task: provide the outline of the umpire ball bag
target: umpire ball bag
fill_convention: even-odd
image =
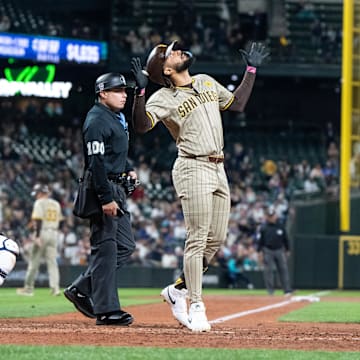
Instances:
[[[94,188],[92,184],[92,174],[90,170],[86,169],[82,178],[78,179],[79,183],[77,195],[74,202],[73,213],[76,216],[81,218],[86,219],[93,217],[102,213],[102,208],[99,200]]]

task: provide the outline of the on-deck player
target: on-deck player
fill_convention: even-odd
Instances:
[[[137,85],[133,107],[133,127],[137,132],[144,133],[150,130],[159,122],[163,122],[176,142],[178,150],[178,156],[174,164],[172,172],[174,187],[181,201],[187,233],[184,252],[184,266],[183,273],[175,283],[166,287],[161,294],[171,307],[174,317],[181,323],[196,332],[209,331],[211,327],[207,319],[206,312],[202,297],[202,278],[207,266],[226,238],[230,207],[230,195],[227,177],[225,173],[223,148],[224,144],[221,111],[228,110],[242,112],[249,98],[255,81],[256,69],[268,55],[263,45],[256,43],[252,44],[249,52],[241,50],[242,55],[247,64],[247,68],[241,83],[232,93],[207,74],[190,75],[189,68],[194,60],[192,52],[176,49],[176,41],[168,45],[158,44],[151,52],[147,60],[145,73],[138,58],[132,58],[132,69]],[[148,83],[148,77],[155,83],[163,86],[145,101],[145,89]],[[187,311],[187,294],[190,300],[189,315]]]

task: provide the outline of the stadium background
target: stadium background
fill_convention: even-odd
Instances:
[[[333,288],[339,285],[339,273],[343,278],[342,287],[359,288],[359,279],[355,278],[360,253],[355,240],[353,253],[347,249],[345,263],[339,257],[339,158],[342,1],[328,1],[304,2],[286,0],[262,1],[174,1],[122,0],[62,2],[0,0],[0,32],[70,38],[106,42],[108,56],[97,64],[80,64],[73,61],[61,61],[55,64],[55,81],[69,81],[73,86],[67,99],[17,95],[0,97],[1,132],[0,143],[1,229],[22,244],[22,255],[8,281],[8,286],[16,286],[22,283],[29,244],[28,222],[32,204],[30,191],[35,181],[49,182],[56,197],[61,201],[66,219],[59,244],[62,285],[86,264],[89,248],[87,224],[71,216],[71,207],[82,165],[80,128],[86,112],[94,101],[93,84],[96,77],[105,71],[120,71],[131,81],[130,60],[134,54],[144,60],[154,44],[179,39],[198,56],[192,71],[209,73],[231,89],[239,83],[244,67],[237,50],[252,41],[265,41],[271,50],[271,59],[259,72],[254,92],[243,115],[224,114],[225,150],[232,194],[232,210],[227,243],[219,254],[204,282],[206,286],[226,286],[226,261],[234,255],[257,287],[262,287],[261,268],[255,250],[256,230],[264,218],[264,206],[273,203],[291,235],[292,248],[291,269],[295,288]],[[130,157],[140,174],[142,185],[129,201],[138,248],[121,281],[121,285],[160,286],[174,276],[181,264],[182,247],[185,234],[179,204],[174,195],[169,172],[176,150],[166,130],[159,125],[152,133],[141,136],[131,133]],[[39,82],[46,74],[46,67],[52,61],[40,62],[2,57],[0,61],[1,77],[6,77],[6,70],[17,76],[27,67],[39,66]],[[355,147],[351,163],[353,190],[352,214],[356,213],[359,178],[359,158]],[[358,223],[352,220],[351,236],[359,233]],[[38,285],[46,285],[46,273],[40,272]],[[131,95],[125,112],[130,116]]]

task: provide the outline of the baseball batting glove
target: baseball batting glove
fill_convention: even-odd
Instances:
[[[148,76],[147,78],[146,73],[142,68],[141,62],[138,57],[134,57],[131,61],[131,71],[135,79],[136,83],[138,89],[145,89],[148,83]]]
[[[261,66],[264,61],[269,55],[270,54],[266,49],[266,48],[263,44],[259,43],[252,43],[249,52],[246,51],[241,49],[238,51],[240,52],[245,63],[250,66],[257,67]]]

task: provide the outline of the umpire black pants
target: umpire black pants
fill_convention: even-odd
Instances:
[[[284,248],[273,250],[265,247],[263,248],[264,260],[264,280],[267,291],[269,294],[273,294],[275,289],[274,268],[276,268],[280,278],[281,284],[285,293],[289,293],[292,291],[290,283],[290,279],[285,250]]]
[[[126,196],[121,186],[111,183],[113,194],[113,198],[126,213],[121,216],[111,217],[103,214],[90,220],[91,238],[91,254],[87,270],[76,279],[72,285],[76,286],[80,292],[92,299],[95,314],[102,314],[117,311],[121,308],[117,288],[117,270],[125,264],[135,249],[135,243],[131,228],[130,215],[126,210]]]

